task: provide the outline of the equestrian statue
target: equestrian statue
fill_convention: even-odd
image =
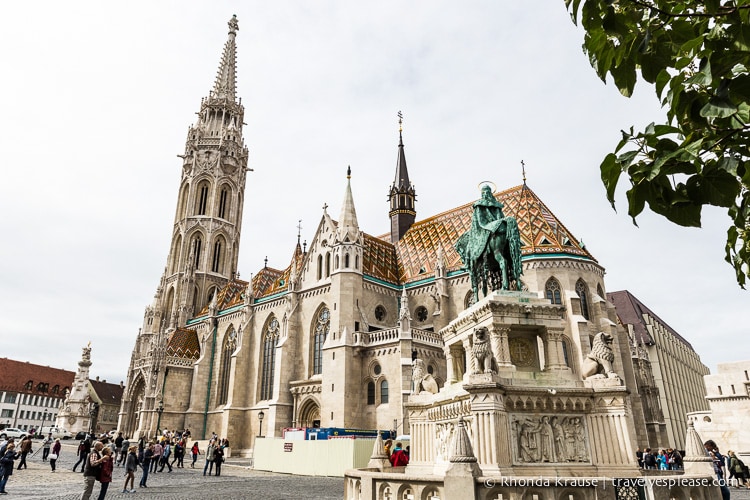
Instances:
[[[520,277],[522,273],[521,256],[521,238],[515,217],[503,215],[503,205],[494,197],[491,186],[485,183],[481,189],[481,198],[473,204],[472,220],[470,229],[458,238],[455,247],[470,275],[475,301],[479,301],[479,288],[486,297],[488,290],[510,290],[512,284],[517,291],[521,289]]]

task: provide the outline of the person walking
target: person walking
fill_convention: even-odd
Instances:
[[[224,454],[223,447],[219,445],[215,447],[213,456],[214,458],[213,462],[215,466],[215,476],[220,476],[221,470],[221,466],[224,460]]]
[[[137,469],[138,463],[138,459],[136,454],[137,446],[133,445],[128,448],[127,452],[127,456],[124,464],[126,471],[126,477],[124,487],[122,493],[135,493],[134,484],[134,476]],[[128,482],[130,482],[130,490],[128,490]]]
[[[750,490],[750,484],[746,481],[745,472],[745,464],[739,458],[734,451],[728,450],[729,462],[729,470],[730,474],[729,478],[734,477],[737,481],[736,487],[739,488],[743,485]]]
[[[143,471],[142,477],[139,484],[139,487],[147,487],[147,480],[151,462],[154,457],[154,446],[151,442],[145,449],[143,459],[141,466]]]
[[[127,457],[129,453],[129,449],[131,445],[128,437],[126,436],[123,440],[120,454],[118,457],[117,465],[119,466],[120,464],[125,465]]]
[[[54,445],[52,446],[51,453],[49,456],[51,471],[55,473],[56,467],[56,462],[59,457],[61,450],[61,444],[60,439],[55,439]]]
[[[97,479],[101,484],[99,495],[97,500],[104,500],[109,486],[112,480],[112,475],[114,464],[113,453],[110,448],[106,447],[102,451],[104,460],[101,465],[100,475]]]
[[[81,496],[81,500],[89,500],[93,491],[94,485],[101,468],[102,463],[105,461],[106,457],[101,455],[104,445],[101,441],[97,441],[94,446],[93,450],[89,454],[86,460],[83,473],[84,479],[84,490]]]
[[[169,464],[169,460],[171,453],[171,445],[169,440],[164,442],[161,460],[161,466],[158,472],[163,472],[164,467],[166,466],[169,468],[168,472],[172,473],[172,467],[170,463]]]
[[[153,456],[151,462],[152,467],[150,472],[154,473],[158,472],[158,466],[162,456],[163,448],[159,441],[155,441],[157,442],[153,445]]]
[[[195,468],[195,464],[197,460],[199,454],[201,454],[197,440],[193,445],[191,449],[192,459],[191,468]]]
[[[207,449],[205,457],[206,457],[206,461],[204,467],[203,475],[205,476],[207,470],[210,477],[214,465],[213,461],[214,451],[216,447],[215,441],[212,439],[209,443]]]
[[[5,487],[10,475],[13,475],[14,465],[14,460],[20,455],[15,452],[15,443],[11,442],[7,444],[5,452],[0,459],[0,464],[2,471],[2,477],[0,477],[0,494],[7,494]]]
[[[45,438],[42,444],[43,446],[43,451],[42,460],[46,462],[49,456],[51,446],[54,441],[52,437],[52,433],[49,433],[47,437],[48,438]]]
[[[18,465],[17,470],[21,470],[21,468],[27,469],[27,465],[26,460],[28,454],[33,452],[32,445],[32,440],[30,436],[26,436],[20,443],[20,456],[21,458]]]
[[[175,460],[177,463],[176,467],[181,468],[185,468],[183,463],[185,452],[185,443],[180,439],[175,443],[174,448],[174,457],[172,463],[174,465]]]
[[[86,459],[90,452],[90,443],[87,439],[83,439],[79,444],[77,452],[78,460],[73,467],[72,471],[76,472],[77,465],[81,464],[82,473],[85,467]]]

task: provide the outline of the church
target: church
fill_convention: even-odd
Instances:
[[[213,89],[201,100],[197,121],[188,129],[170,249],[164,271],[136,338],[119,416],[119,429],[129,436],[154,435],[159,428],[188,429],[198,440],[214,433],[230,439],[234,453],[250,453],[256,436],[281,436],[284,428],[317,427],[396,430],[397,434],[409,434],[408,414],[403,406],[413,389],[415,365],[431,376],[439,389],[460,379],[470,346],[445,346],[441,331],[475,302],[469,275],[455,248],[457,239],[470,228],[473,200],[445,212],[417,220],[416,193],[407,168],[403,131],[399,130],[395,176],[388,192],[390,233],[375,236],[359,226],[351,170],[341,176],[342,202],[338,212],[324,207],[310,244],[290,248],[285,269],[255,269],[250,282],[239,279],[238,259],[249,152],[243,138],[243,107],[236,94],[236,43],[238,24],[236,17],[229,20],[229,31]],[[659,391],[650,377],[637,374],[631,356],[639,340],[621,326],[614,304],[607,301],[603,267],[523,180],[523,184],[493,193],[507,215],[515,217],[520,232],[523,274],[521,288],[561,308],[564,327],[543,333],[533,343],[511,331],[502,333],[509,363],[518,373],[554,370],[557,377],[575,386],[598,331],[606,331],[614,337],[614,368],[630,390],[630,406],[639,444],[660,438],[646,427],[662,415],[641,402],[640,388]],[[708,371],[690,347],[698,389],[689,408],[701,409],[702,375]]]

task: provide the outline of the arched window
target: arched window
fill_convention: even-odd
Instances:
[[[226,219],[226,215],[228,211],[229,201],[229,191],[226,187],[222,187],[220,194],[220,197],[217,217],[221,218]]]
[[[322,255],[318,255],[317,264],[317,278],[318,280],[322,279],[323,271],[323,257]]]
[[[328,308],[324,306],[320,310],[317,316],[313,334],[313,374],[322,374],[322,348],[330,328],[330,312]]]
[[[331,257],[330,253],[326,253],[325,273],[325,277],[329,277],[331,273]]]
[[[271,316],[267,322],[263,332],[263,352],[261,382],[261,395],[260,400],[272,399],[273,394],[275,358],[276,345],[279,335],[279,323],[275,317]]]
[[[349,268],[350,266],[350,257],[348,253],[346,253],[344,259],[344,266],[345,268]]]
[[[548,300],[553,304],[561,305],[561,287],[559,282],[554,277],[550,277],[547,281],[545,285],[545,295]]]
[[[590,318],[588,300],[588,291],[587,287],[585,283],[582,279],[579,279],[576,284],[576,292],[580,299],[581,309],[582,316],[587,320],[591,319]]]
[[[367,404],[370,405],[374,405],[375,403],[375,384],[373,381],[369,381],[367,385]]]
[[[466,310],[467,309],[476,303],[475,298],[474,292],[470,290],[467,294],[464,300],[464,305]]]
[[[561,343],[562,347],[562,351],[564,362],[567,367],[571,367],[569,351],[568,342],[566,338],[563,338],[562,342]]]
[[[200,261],[202,246],[202,240],[200,235],[196,235],[193,240],[193,248],[194,260],[193,264],[197,270],[199,269]]]
[[[339,257],[337,254],[334,259],[334,269],[339,269],[340,265],[339,261]]]
[[[389,399],[388,392],[388,384],[387,380],[383,380],[380,385],[380,404],[384,404],[388,403]]]
[[[204,181],[198,187],[196,205],[196,215],[206,215],[209,193],[209,184]]]
[[[355,269],[359,270],[359,256],[357,255],[355,255]]]
[[[600,297],[604,299],[605,297],[605,295],[601,286],[601,284],[597,284],[597,293],[599,296]]]
[[[222,405],[226,404],[228,397],[231,361],[231,356],[237,346],[237,335],[233,327],[230,327],[225,336],[221,356],[219,378],[217,405]]]
[[[220,272],[221,263],[222,259],[222,244],[221,240],[217,240],[214,244],[212,264],[212,269],[211,267],[212,272]]]

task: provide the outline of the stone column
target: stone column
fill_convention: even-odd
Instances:
[[[455,371],[453,357],[453,353],[450,347],[444,347],[444,353],[446,360],[446,373],[447,379],[445,385],[450,385],[456,383],[457,379],[455,375]]]
[[[493,354],[499,368],[512,368],[513,366],[510,356],[508,337],[510,332],[510,328],[505,326],[492,325],[491,330],[491,342]]]
[[[543,337],[545,360],[545,366],[544,371],[563,370],[568,368],[565,363],[562,344],[563,333],[564,329],[560,328],[547,328]]]
[[[474,357],[472,354],[471,338],[467,337],[462,340],[463,349],[465,354],[466,364],[462,376],[462,380],[464,375],[471,374],[476,370]]]

